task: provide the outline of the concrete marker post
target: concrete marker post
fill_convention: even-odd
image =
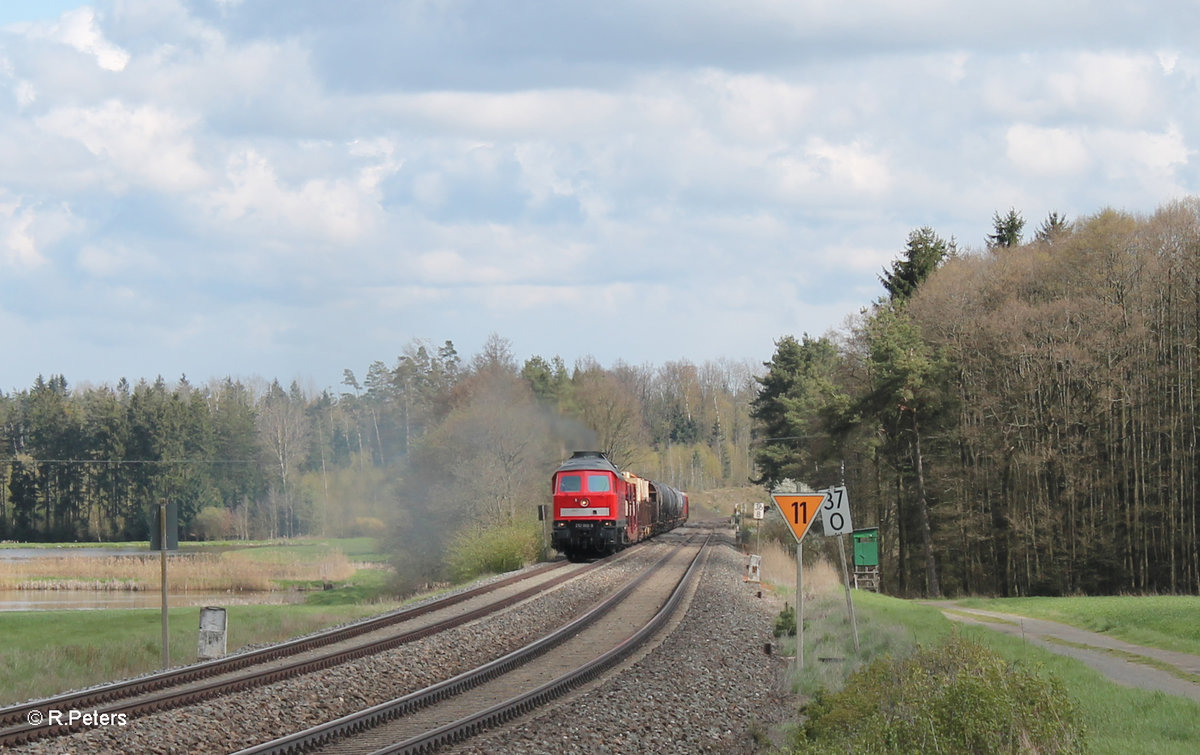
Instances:
[[[162,643],[162,667],[167,670],[170,666],[169,653],[168,585],[167,572],[167,505],[166,501],[160,501],[159,506],[160,553],[161,573],[161,593],[162,615],[161,619]]]
[[[804,657],[804,606],[803,573],[802,563],[803,559],[803,553],[802,542],[797,542],[797,620],[797,651],[798,667],[802,672],[805,666]]]
[[[847,564],[843,535],[836,535],[838,541],[845,586],[845,592],[849,618],[851,623],[855,649],[856,653],[860,651],[860,645],[851,593],[850,583],[849,568]]]

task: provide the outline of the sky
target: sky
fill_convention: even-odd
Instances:
[[[1142,215],[1200,191],[1200,55],[1194,41],[1200,2],[963,2],[948,0],[609,0],[603,3],[532,1],[117,0],[92,4],[11,1],[0,4],[0,392],[30,388],[37,376],[64,375],[70,385],[257,377],[337,390],[347,368],[362,378],[372,361],[393,365],[408,343],[451,341],[468,360],[493,333],[506,340],[519,363],[532,356],[658,365],[679,360],[768,361],[781,336],[825,335],[883,294],[878,275],[900,255],[910,231],[927,225],[968,252],[982,250],[996,213],[1021,212],[1029,236],[1051,211],[1075,220],[1111,207]]]

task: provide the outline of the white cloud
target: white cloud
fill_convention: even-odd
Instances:
[[[902,245],[898,243],[894,248],[886,248],[863,246],[840,243],[836,243],[823,250],[822,261],[827,268],[840,268],[847,267],[857,271],[868,272],[877,274],[891,263],[897,256]]]
[[[500,93],[488,92],[437,91],[394,97],[392,101],[399,113],[418,118],[449,136],[468,134],[476,138],[505,136],[516,137],[553,133],[588,133],[620,114],[620,101],[602,92],[579,90],[526,90]]]
[[[972,56],[963,50],[941,55],[932,56],[928,62],[931,74],[942,78],[957,85],[966,79],[968,72],[968,65],[971,61]]]
[[[32,82],[25,80],[17,82],[14,91],[15,97],[18,107],[23,110],[33,104],[37,98],[36,86]]]
[[[1163,72],[1168,75],[1174,73],[1176,66],[1180,59],[1180,55],[1177,51],[1169,50],[1161,50],[1156,53],[1156,56]]]
[[[1086,52],[1077,54],[1066,69],[1050,73],[1046,78],[1046,89],[1051,98],[1069,112],[1076,113],[1098,111],[1103,112],[1108,118],[1127,123],[1136,123],[1161,111],[1158,92],[1163,70],[1156,54],[1093,53]]]
[[[24,207],[20,201],[6,198],[0,202],[0,262],[5,267],[24,269],[34,268],[45,264],[46,260],[39,250],[33,231],[35,212],[30,208]]]
[[[886,157],[872,152],[868,147],[858,142],[838,145],[828,143],[821,139],[814,139],[808,149],[808,154],[815,158],[825,169],[835,185],[847,185],[852,191],[870,194],[880,194],[890,189],[891,179]]]
[[[1026,124],[1015,124],[1009,128],[1006,134],[1007,156],[1023,173],[1036,176],[1062,176],[1079,174],[1087,169],[1092,161],[1082,133],[1064,128],[1043,128]]]
[[[16,195],[0,187],[0,270],[5,269],[12,271],[30,271],[49,266],[52,260],[51,249],[64,238],[81,230],[81,221],[64,205],[45,205],[30,198]],[[4,276],[0,274],[0,284],[4,283]]]
[[[292,187],[280,180],[273,165],[262,155],[250,148],[229,159],[224,186],[209,193],[200,201],[222,222],[239,224],[252,233],[267,233],[269,238],[294,240],[308,236],[322,243],[350,244],[358,241],[374,227],[374,198],[363,194],[355,180],[343,178],[312,178]]]
[[[124,70],[129,61],[130,57],[126,51],[106,39],[98,26],[95,10],[88,6],[64,13],[57,23],[50,27],[48,36],[83,53],[94,57],[98,66],[106,70],[117,72]]]
[[[1185,165],[1194,150],[1189,148],[1179,128],[1172,124],[1160,132],[1132,131],[1117,129],[1089,129],[1039,128],[1022,123],[1009,127],[1006,137],[1008,158],[1024,173],[1031,176],[1054,177],[1083,175],[1096,166],[1109,177],[1141,178],[1158,187],[1175,180],[1174,173],[1181,166]]]
[[[891,171],[886,157],[857,142],[846,144],[834,144],[818,136],[809,139],[802,152],[796,151],[774,159],[774,171],[783,194],[794,199],[824,197],[878,196],[888,192],[892,183]]]
[[[600,13],[575,3],[545,15],[526,3],[464,12],[462,3],[367,4],[349,16],[328,3],[298,0],[289,14],[270,14],[260,2],[158,0],[77,10],[57,22],[0,28],[0,78],[11,92],[0,141],[0,265],[44,286],[29,297],[67,296],[112,336],[104,357],[141,365],[160,359],[109,324],[120,301],[137,301],[139,319],[169,323],[188,359],[212,361],[202,372],[279,374],[358,366],[312,364],[322,347],[370,363],[410,337],[470,339],[479,322],[544,354],[575,344],[559,321],[600,313],[621,355],[636,361],[662,352],[643,338],[646,307],[656,307],[695,360],[717,355],[767,358],[771,340],[786,332],[819,332],[880,292],[876,274],[900,251],[907,231],[927,224],[966,247],[983,241],[992,211],[1014,206],[1032,219],[1053,208],[1077,216],[1112,203],[1138,212],[1199,188],[1195,168],[1198,56],[1163,46],[1190,16],[1102,4],[1069,37],[1060,31],[1080,6],[1046,8],[1031,1],[970,11],[943,0],[847,3],[707,0],[661,5],[617,2]],[[234,313],[255,313],[254,347],[230,350],[219,339]],[[298,332],[335,334],[336,344],[294,350],[306,363],[285,363],[283,342]],[[25,292],[3,287],[0,310]],[[186,297],[160,290],[186,278]],[[171,364],[155,364],[150,373],[179,374]],[[80,363],[100,380],[112,373]]]
[[[1196,151],[1187,145],[1183,134],[1177,126],[1172,124],[1162,132],[1128,131],[1101,128],[1094,137],[1098,152],[1105,155],[1105,164],[1110,175],[1117,177],[1143,175],[1152,176],[1156,179],[1171,177],[1177,167],[1187,164],[1190,155]]]
[[[440,250],[419,255],[416,259],[414,267],[422,281],[437,285],[491,284],[504,281],[507,277],[500,267],[470,262],[459,252],[451,250]]]
[[[178,192],[198,187],[207,181],[205,171],[198,165],[193,156],[194,148],[189,132],[195,121],[151,105],[129,106],[119,101],[110,100],[102,105],[88,108],[72,106],[57,108],[36,119],[39,126],[58,136],[80,142],[92,154],[106,160],[117,171],[114,180],[121,184],[127,183],[142,184],[169,192]]]
[[[109,278],[119,278],[123,276],[145,277],[147,273],[158,271],[160,264],[155,257],[140,250],[131,249],[126,245],[114,243],[106,244],[86,244],[80,249],[76,261],[80,269],[96,277]]]
[[[701,74],[697,83],[698,109],[715,111],[712,126],[720,131],[724,137],[743,143],[747,141],[754,143],[763,142],[773,146],[792,139],[805,123],[811,119],[817,93],[814,87],[786,81],[780,77],[757,74],[732,74],[716,70],[708,70]]]

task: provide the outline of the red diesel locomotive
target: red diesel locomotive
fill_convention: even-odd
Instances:
[[[595,451],[577,451],[552,474],[553,515],[552,546],[571,560],[612,553],[627,546],[679,526],[688,519],[688,496],[681,491],[618,469],[603,453]]]

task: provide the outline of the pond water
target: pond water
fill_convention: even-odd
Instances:
[[[150,608],[161,608],[161,591],[49,590],[0,590],[0,612],[40,610],[78,610]],[[252,604],[280,604],[302,602],[305,594],[295,591],[249,592],[236,593],[195,591],[168,595],[169,607],[190,606],[222,606]]]
[[[158,557],[161,552],[144,548],[74,547],[51,547],[10,548],[0,547],[0,562],[44,558],[61,558],[76,557],[105,558],[122,556],[139,557]],[[189,547],[185,550],[168,551],[168,557],[219,552],[231,549],[226,546],[203,546],[201,547]]]
[[[157,589],[139,591],[117,590],[14,590],[0,589],[0,612],[39,610],[83,610],[133,608],[161,608],[161,592]],[[76,547],[50,547],[0,548],[0,573],[5,568],[3,563],[36,558],[108,558],[119,557],[152,558],[157,562],[161,553],[144,548]],[[231,593],[225,592],[190,591],[168,594],[168,606],[220,606],[254,604],[278,604],[302,602],[305,594],[294,591],[248,592]],[[228,550],[227,546],[190,547],[186,550],[168,551],[168,558]]]

